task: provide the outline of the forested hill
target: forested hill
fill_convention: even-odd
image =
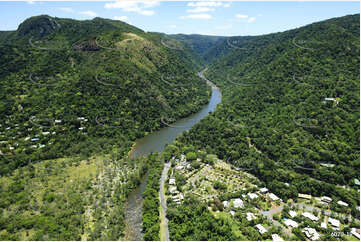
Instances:
[[[255,37],[246,41],[243,37],[232,37],[221,43],[218,49],[227,49],[228,53],[214,62],[205,74],[223,90],[223,100],[216,112],[201,122],[187,134],[178,139],[184,144],[191,144],[197,149],[206,149],[208,153],[213,153],[233,164],[252,173],[265,182],[267,187],[284,199],[297,197],[297,193],[305,193],[315,195],[327,195],[337,200],[341,199],[352,205],[353,213],[358,213],[355,207],[359,205],[358,187],[354,181],[360,177],[359,132],[360,77],[359,73],[360,37],[360,14],[323,21],[285,32]]]
[[[1,149],[0,174],[5,174],[20,166],[41,160],[80,154],[86,156],[118,147],[123,154],[129,151],[132,141],[165,125],[163,120],[174,120],[196,111],[209,99],[210,89],[195,73],[201,67],[193,59],[194,54],[185,46],[163,34],[147,33],[123,22],[99,18],[83,21],[55,18],[45,15],[30,18],[23,22],[16,31],[0,32],[0,83],[2,87],[0,91],[0,129]]]
[[[217,46],[223,41],[227,38],[226,37],[220,36],[210,36],[194,34],[189,35],[181,34],[176,34],[172,35],[169,35],[170,37],[175,39],[187,46],[200,56],[204,61],[208,62],[208,63],[212,61],[216,56],[208,53],[211,50]]]

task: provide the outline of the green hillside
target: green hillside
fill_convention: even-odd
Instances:
[[[222,89],[223,98],[222,103],[215,112],[196,125],[190,132],[179,137],[177,145],[181,149],[195,152],[199,150],[212,154],[240,169],[249,172],[261,180],[266,187],[285,201],[291,198],[297,201],[298,193],[310,194],[314,196],[329,196],[335,201],[341,200],[349,203],[351,215],[359,219],[359,212],[356,207],[360,204],[358,189],[354,179],[360,179],[359,135],[360,75],[359,76],[360,34],[359,29],[360,15],[351,15],[315,23],[285,32],[253,37],[248,39],[244,37],[231,37],[214,48],[224,51],[216,61],[209,66],[206,76]],[[183,207],[171,213],[177,215],[171,219],[173,239],[188,238],[198,239],[201,231],[191,228],[183,231],[180,224],[189,222],[199,217],[199,210],[192,213],[193,207],[189,211]],[[205,220],[193,228],[200,228],[210,223],[207,215],[203,215]],[[246,238],[252,240],[263,240],[269,237],[260,237],[250,233]],[[241,229],[244,237],[249,231],[245,224]],[[219,234],[223,240],[231,234]],[[341,211],[338,207],[332,204],[332,210]],[[235,198],[236,194],[227,194],[222,200],[227,196]],[[205,240],[214,237],[201,237]],[[237,239],[244,239],[241,234]],[[191,201],[188,206],[193,206]]]

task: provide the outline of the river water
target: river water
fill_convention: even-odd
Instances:
[[[136,145],[132,153],[131,158],[139,157],[147,155],[153,152],[162,152],[166,144],[171,144],[181,132],[188,130],[206,116],[209,112],[213,112],[220,101],[222,97],[220,90],[212,83],[204,78],[203,74],[205,70],[197,74],[206,81],[212,88],[212,94],[209,103],[207,104],[198,112],[169,125],[169,127],[165,127],[146,136],[136,141]],[[144,192],[146,184],[146,179],[144,179],[140,186],[135,191],[130,194],[125,207],[125,219],[126,229],[125,240],[142,240],[143,235],[142,232],[142,212],[143,200],[142,193]]]

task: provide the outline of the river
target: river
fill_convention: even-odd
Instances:
[[[147,155],[153,152],[162,152],[166,144],[171,144],[181,132],[188,130],[206,116],[209,112],[213,112],[220,101],[222,97],[220,90],[211,82],[205,78],[203,74],[206,70],[205,68],[204,70],[198,73],[198,76],[205,80],[212,88],[212,94],[209,103],[207,104],[198,112],[169,125],[169,127],[165,127],[146,136],[136,141],[136,144],[132,153],[131,158],[139,157]],[[142,213],[143,199],[142,194],[144,191],[146,183],[146,179],[144,179],[140,186],[135,191],[130,194],[125,207],[126,240],[142,240],[143,236],[142,231]]]

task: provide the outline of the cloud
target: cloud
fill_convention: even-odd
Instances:
[[[214,10],[213,8],[203,7],[197,7],[193,9],[188,9],[187,12],[192,13],[198,13],[205,12],[214,11]]]
[[[87,11],[82,11],[78,13],[85,15],[92,17],[96,17],[98,15],[94,12],[89,10]]]
[[[236,16],[235,14],[236,18],[243,19],[247,19],[248,17],[248,15],[240,14],[236,14]]]
[[[149,16],[154,15],[156,11],[150,10],[146,10],[144,9],[152,8],[158,5],[159,5],[159,1],[115,1],[117,2],[107,3],[104,6],[104,8],[109,9],[120,9],[126,12],[135,12],[142,15]]]
[[[179,17],[182,19],[211,19],[212,17],[211,15],[207,14],[191,14],[189,15]]]
[[[170,25],[169,28],[174,28],[172,29],[176,28],[176,25]]]
[[[227,8],[231,6],[231,4],[230,3],[226,3],[222,5],[224,6],[223,7]]]
[[[59,7],[58,9],[62,11],[70,13],[74,13],[75,12],[72,8],[64,7]]]
[[[248,23],[251,23],[255,21],[256,19],[256,17],[252,17],[248,19]]]
[[[196,2],[189,2],[187,5],[187,6],[192,7],[215,7],[222,6],[223,4],[222,2],[210,1],[200,1]]]
[[[35,1],[31,0],[27,0],[25,1],[29,4],[35,4]]]

